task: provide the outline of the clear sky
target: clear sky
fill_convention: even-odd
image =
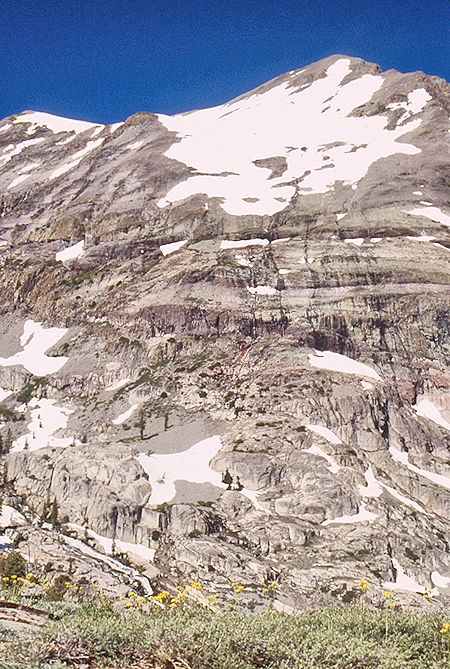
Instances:
[[[137,111],[173,113],[222,103],[286,71],[300,67],[335,53],[342,53],[378,63],[384,69],[394,68],[403,72],[418,70],[449,78],[450,46],[450,0],[202,0],[0,0],[0,118],[29,108],[75,118],[106,123],[122,120]]]

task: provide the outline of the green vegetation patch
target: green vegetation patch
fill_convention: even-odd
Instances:
[[[117,610],[106,600],[99,603],[87,602],[55,622],[48,623],[39,631],[15,641],[6,639],[3,643],[3,656],[0,662],[0,669],[15,667],[19,657],[22,663],[20,667],[73,666],[74,651],[87,666],[110,667],[189,667],[193,669],[249,669],[254,666],[272,669],[441,669],[448,666],[449,649],[447,633],[443,632],[445,617],[441,611],[417,612],[399,609],[372,610],[358,604],[289,615],[270,611],[260,614],[250,614],[239,611],[212,611],[200,606],[155,608],[146,613],[136,608]]]
[[[47,378],[45,377],[33,377],[21,390],[17,396],[17,400],[22,403],[27,403],[39,387],[45,385]]]

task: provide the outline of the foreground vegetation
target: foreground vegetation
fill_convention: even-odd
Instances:
[[[385,592],[383,605],[376,609],[364,602],[369,586],[363,579],[359,584],[360,598],[352,604],[301,613],[286,614],[277,612],[274,606],[277,584],[271,581],[263,590],[267,596],[267,611],[250,614],[239,600],[246,588],[234,582],[229,598],[217,593],[207,595],[199,582],[183,580],[171,594],[165,590],[147,598],[131,590],[127,596],[114,599],[107,597],[95,583],[74,584],[61,578],[53,581],[24,572],[20,556],[12,551],[0,561],[0,597],[11,606],[21,606],[36,616],[41,611],[42,626],[23,625],[20,631],[0,627],[0,669],[60,669],[67,667],[94,669],[123,667],[129,669],[249,669],[257,666],[266,669],[444,669],[450,666],[450,628],[447,612],[432,605],[426,610],[407,610],[393,593]],[[49,612],[54,619],[49,619],[43,612]]]
[[[154,609],[149,615],[138,609],[115,610],[107,600],[100,603],[84,603],[72,611],[65,612],[58,621],[48,623],[32,636],[20,637],[12,633],[4,633],[0,664],[1,669],[80,667],[126,667],[130,669],[157,667],[163,669],[246,669],[252,667],[306,669],[338,668],[343,669],[435,669],[448,667],[448,641],[442,633],[442,616],[435,613],[421,614],[398,610],[394,612],[366,609],[359,605],[332,608],[294,615],[264,613],[250,615],[234,611],[213,613],[203,608],[185,607],[170,610]],[[386,634],[386,613],[390,618]]]

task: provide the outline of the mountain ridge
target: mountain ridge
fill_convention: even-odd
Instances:
[[[447,539],[449,517],[448,474],[448,260],[450,213],[448,193],[448,94],[441,80],[423,75],[380,72],[374,64],[335,55],[296,72],[294,86],[270,82],[221,106],[172,116],[138,113],[113,126],[70,121],[35,111],[0,121],[0,393],[3,439],[9,440],[3,496],[8,512],[2,516],[6,535],[39,564],[56,550],[62,565],[73,563],[78,577],[95,568],[106,589],[127,588],[139,574],[110,561],[113,538],[151,580],[136,587],[157,588],[184,574],[218,588],[232,582],[261,583],[278,579],[276,607],[283,611],[357,596],[356,582],[366,577],[377,599],[383,586],[403,591],[418,606],[427,587],[439,602],[448,602],[450,580]],[[48,498],[57,500],[63,533],[56,536],[38,519]],[[257,593],[250,587],[246,603],[259,606]]]

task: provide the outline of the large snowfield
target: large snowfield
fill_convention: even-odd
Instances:
[[[178,142],[173,143],[165,155],[193,168],[192,176],[173,187],[158,203],[161,208],[197,193],[221,199],[223,209],[231,215],[272,215],[284,209],[295,193],[295,187],[288,182],[300,178],[299,191],[307,194],[327,192],[337,182],[354,187],[376,160],[398,153],[413,155],[420,152],[420,148],[398,139],[420,125],[421,119],[416,117],[431,98],[423,88],[410,93],[407,100],[396,105],[404,111],[400,124],[391,130],[387,129],[387,117],[380,115],[351,116],[351,111],[369,102],[384,83],[383,76],[366,74],[346,83],[344,79],[351,73],[350,60],[341,58],[329,67],[324,77],[300,86],[289,79],[261,93],[248,96],[221,106],[176,116],[157,115],[168,130],[177,133]],[[282,175],[274,176],[269,165],[257,162],[273,158],[283,165]]]

